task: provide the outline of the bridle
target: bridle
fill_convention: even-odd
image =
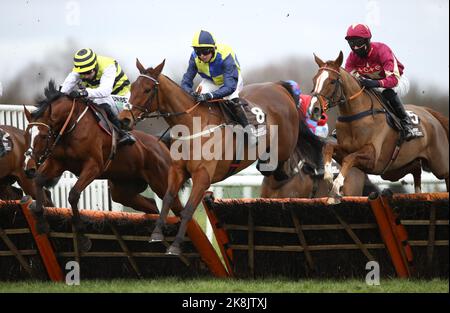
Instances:
[[[363,86],[357,93],[353,95],[348,98],[345,96],[341,75],[339,71],[325,66],[319,68],[319,72],[324,70],[332,72],[338,75],[336,79],[331,80],[331,84],[335,85],[333,92],[330,96],[326,96],[321,93],[315,92],[311,95],[317,97],[321,106],[323,111],[325,112],[329,109],[338,105],[343,105],[355,99],[361,95],[365,89]]]
[[[143,106],[141,105],[136,105],[131,103],[127,103],[124,107],[124,109],[129,111],[133,118],[133,126],[137,124],[140,121],[146,118],[157,118],[161,117],[165,118],[177,116],[190,113],[196,109],[201,102],[196,103],[194,106],[182,112],[163,112],[159,111],[158,113],[152,114],[151,106],[154,99],[157,98],[160,83],[157,79],[145,74],[140,74],[137,78],[141,77],[149,79],[155,84],[153,89],[154,89],[153,93],[148,97]],[[137,108],[141,113],[136,117],[133,112],[132,108]],[[213,102],[218,100],[211,100],[207,102]]]
[[[146,118],[156,117],[158,116],[155,116],[151,115],[151,107],[153,100],[153,99],[157,97],[158,91],[159,81],[156,79],[148,75],[142,74],[140,74],[137,78],[141,77],[149,79],[155,84],[153,93],[151,94],[145,102],[143,106],[134,104],[128,103],[124,105],[124,109],[129,111],[130,112],[132,116],[134,121],[134,125],[135,125],[140,121]],[[137,108],[141,113],[136,117],[133,112],[132,108]]]
[[[74,130],[75,127],[81,119],[85,114],[88,108],[85,109],[83,113],[79,116],[74,124],[67,132],[65,132],[70,121],[73,115],[75,107],[75,99],[73,99],[72,106],[70,112],[63,125],[59,132],[54,130],[51,126],[45,123],[41,122],[30,122],[27,127],[34,126],[43,126],[48,129],[48,133],[46,139],[46,144],[45,149],[41,156],[40,155],[37,161],[36,160],[36,165],[39,166],[51,155],[55,147],[65,133],[69,133]],[[25,152],[25,156],[31,157],[33,153],[33,147],[30,146],[28,150]],[[50,145],[50,143],[53,139],[53,144]]]

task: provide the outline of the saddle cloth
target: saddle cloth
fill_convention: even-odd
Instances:
[[[267,125],[266,113],[256,104],[248,101],[242,98],[239,98],[239,103],[243,108],[248,121],[250,125],[254,126],[254,130],[253,135],[257,137],[265,135],[267,131],[266,127]],[[231,105],[226,101],[224,101],[219,104],[221,104],[222,110],[225,116],[225,120],[229,121],[230,119],[233,123],[237,124],[236,120],[237,120],[233,113],[227,105]]]

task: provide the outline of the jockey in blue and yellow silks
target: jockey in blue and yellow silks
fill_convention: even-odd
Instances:
[[[78,50],[75,54],[73,61],[74,67],[61,86],[60,92],[66,93],[73,98],[88,98],[96,105],[104,109],[108,116],[108,119],[116,126],[120,138],[117,144],[134,144],[135,138],[130,134],[121,129],[121,125],[117,115],[118,111],[115,105],[112,95],[122,96],[129,99],[130,93],[130,82],[117,61],[112,58],[98,55],[88,48]]]
[[[230,46],[223,44],[217,44],[212,34],[204,29],[195,34],[191,44],[194,49],[190,57],[188,68],[182,79],[181,87],[193,97],[195,101],[199,102],[206,101],[213,99],[221,99],[230,100],[226,102],[237,118],[239,123],[244,127],[248,125],[247,119],[238,98],[239,94],[243,87],[243,82],[240,65],[234,52]],[[198,73],[202,78],[199,87],[201,87],[201,93],[193,92],[193,80]]]

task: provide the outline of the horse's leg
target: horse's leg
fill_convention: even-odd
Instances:
[[[206,190],[210,187],[211,183],[210,176],[205,168],[200,168],[192,174],[192,180],[193,184],[191,193],[185,207],[181,213],[181,221],[179,229],[174,241],[170,247],[167,250],[166,254],[175,255],[181,255],[181,244],[184,240],[185,232],[186,234],[187,224],[191,219],[196,209],[203,197]]]
[[[85,163],[77,181],[74,186],[70,189],[68,200],[71,206],[73,215],[72,219],[72,223],[74,227],[78,234],[78,239],[80,246],[80,250],[84,252],[89,251],[92,245],[90,239],[84,235],[84,227],[82,223],[78,208],[78,203],[81,193],[101,172],[100,167],[92,158]]]
[[[347,177],[346,175],[342,189],[343,195],[348,196],[361,196],[363,193],[364,186],[366,177],[366,174],[360,170],[354,167],[350,169],[349,170]]]
[[[414,185],[415,193],[421,193],[421,179],[422,169],[420,165],[419,165],[412,170],[411,173],[413,176],[414,181]]]
[[[333,182],[333,186],[330,193],[329,203],[338,203],[341,196],[340,190],[344,183],[349,171],[353,167],[357,167],[372,168],[374,163],[374,159],[375,153],[373,145],[365,145],[359,150],[344,157],[342,161],[341,169],[337,177]]]
[[[29,195],[34,199],[36,199],[36,193],[35,186],[32,179],[27,178],[24,172],[22,171],[17,174],[17,182],[22,189],[25,193],[25,194]],[[54,205],[51,199],[51,193],[45,188],[43,188],[43,205],[47,207],[50,207],[55,206]]]
[[[176,200],[177,207],[181,207],[178,197],[178,193],[181,188],[183,184],[187,179],[182,170],[174,165],[169,168],[168,183],[168,187],[166,192],[163,198],[163,202],[161,211],[160,215],[155,224],[155,227],[151,235],[149,242],[160,242],[164,240],[163,230],[166,220],[167,216],[172,205]]]
[[[61,176],[64,170],[58,163],[54,162],[52,166],[48,166],[49,162],[44,162],[38,172],[34,180],[32,180],[31,186],[26,186],[29,187],[28,192],[35,195],[36,202],[31,206],[33,213],[36,219],[36,229],[39,234],[48,233],[49,231],[49,226],[44,217],[44,209],[43,205],[45,200],[45,194],[44,187],[47,183],[55,177]]]
[[[337,149],[337,144],[333,143],[326,143],[323,148],[324,169],[324,178],[322,178],[330,184],[330,186],[333,182],[332,163],[332,161],[333,153],[335,149],[336,147]]]
[[[133,208],[135,210],[143,212],[147,214],[159,214],[159,211],[157,207],[154,199],[148,198],[144,196],[140,195],[138,190],[129,184],[120,184],[120,182],[115,183],[110,180],[110,187],[112,200],[116,202],[120,203],[125,206]]]

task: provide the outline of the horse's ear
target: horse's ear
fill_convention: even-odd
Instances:
[[[317,66],[322,67],[325,65],[325,61],[324,63],[317,55],[314,54],[316,53],[313,53],[315,60],[315,62],[319,65]]]
[[[340,67],[341,67],[341,66],[343,62],[343,53],[344,52],[340,51],[338,58],[334,61],[337,66]]]
[[[137,57],[136,60],[136,66],[141,74],[145,73],[145,69],[143,65],[142,65],[138,59]]]
[[[157,77],[160,73],[161,73],[164,67],[165,63],[165,59],[164,59],[161,64],[158,65],[154,70],[154,71]]]
[[[31,122],[31,114],[27,109],[25,105],[23,105],[24,109],[25,116],[28,122]]]

